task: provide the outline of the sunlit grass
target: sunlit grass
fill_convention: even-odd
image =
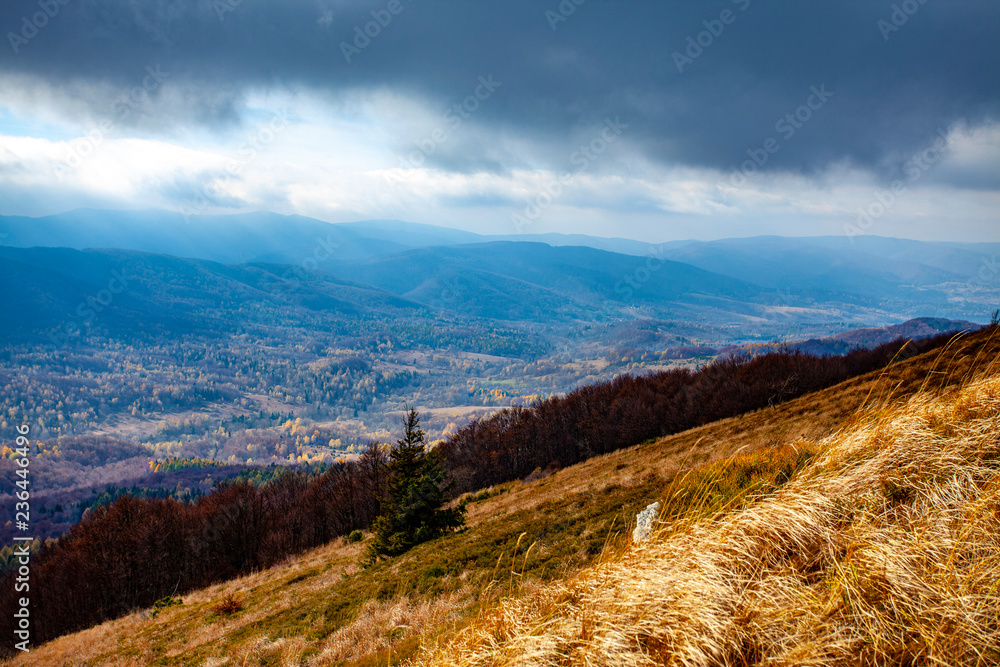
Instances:
[[[772,457],[739,457],[688,477],[705,476],[694,495],[704,517],[693,522],[683,506],[668,514],[661,536],[567,580],[506,600],[453,639],[423,653],[418,664],[442,666],[461,665],[986,665],[1000,662],[1000,436],[1000,377],[992,376],[947,397],[917,396],[901,407],[872,411],[854,428],[820,442],[821,453],[780,490],[738,508],[717,491],[739,485],[747,469],[765,470]]]

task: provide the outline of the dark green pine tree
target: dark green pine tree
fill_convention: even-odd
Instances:
[[[445,493],[450,486],[442,457],[435,452],[427,450],[424,444],[424,432],[419,425],[419,414],[411,408],[404,419],[404,434],[390,453],[386,493],[382,500],[381,513],[372,526],[373,538],[367,550],[368,561],[374,562],[380,558],[402,554],[417,544],[430,540],[464,525],[464,506],[443,509]]]

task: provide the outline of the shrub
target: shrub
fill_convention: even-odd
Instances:
[[[153,606],[151,613],[152,616],[156,616],[159,612],[169,608],[169,607],[182,605],[184,601],[180,598],[176,598],[169,596],[168,596],[156,601]]]
[[[362,530],[354,530],[346,536],[346,541],[350,543],[356,543],[362,541],[364,536]]]
[[[215,615],[220,616],[228,616],[237,613],[243,609],[243,601],[231,594],[230,594],[212,606],[212,609]]]

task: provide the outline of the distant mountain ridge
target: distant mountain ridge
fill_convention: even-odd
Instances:
[[[855,328],[825,337],[779,343],[767,344],[762,351],[760,346],[733,345],[717,350],[707,349],[708,353],[730,356],[748,352],[758,354],[765,350],[781,348],[822,357],[847,354],[853,350],[861,348],[874,348],[880,345],[901,340],[909,340],[916,341],[945,334],[966,332],[978,330],[982,325],[963,320],[950,320],[945,318],[919,317],[897,324],[880,327]]]
[[[980,276],[995,269],[1000,244],[925,242],[875,237],[759,237],[652,244],[631,240],[555,234],[490,236],[391,219],[332,224],[301,216],[258,213],[185,217],[175,212],[79,210],[44,218],[0,217],[0,241],[11,247],[117,248],[239,265],[261,262],[318,269],[345,279],[368,284],[425,306],[481,317],[504,319],[589,319],[599,314],[662,317],[689,320],[721,313],[738,314],[737,322],[774,319],[887,323],[925,315],[986,321],[1000,299],[1000,275]]]
[[[65,339],[92,325],[122,332],[159,330],[231,333],[271,326],[352,328],[358,321],[409,322],[473,318],[543,325],[656,317],[721,324],[762,315],[773,295],[760,287],[683,264],[666,262],[633,290],[625,281],[644,265],[640,258],[581,247],[553,248],[541,243],[495,243],[424,248],[354,263],[338,262],[327,271],[263,262],[230,264],[122,249],[17,248],[0,245],[0,296],[15,315],[0,322],[0,332],[9,338]]]
[[[654,244],[627,239],[605,238],[584,235],[540,234],[485,235],[432,225],[392,220],[368,220],[346,223],[330,223],[302,216],[262,212],[227,215],[186,215],[176,212],[159,210],[125,211],[78,209],[69,212],[36,218],[0,215],[0,242],[5,245],[23,247],[116,248],[136,250],[230,263],[242,263],[258,260],[297,264],[311,257],[320,261],[349,259],[354,260],[390,254],[409,249],[499,241],[541,242],[554,246],[585,246],[624,254],[643,255],[652,252]]]
[[[178,334],[191,330],[214,332],[237,332],[263,324],[311,325],[332,318],[420,317],[429,314],[428,308],[379,289],[344,280],[324,272],[291,271],[289,266],[263,263],[235,265],[118,249],[81,251],[65,248],[22,248],[0,247],[0,295],[14,316],[0,319],[0,331],[6,339],[21,338],[59,343],[93,326],[137,334],[165,327]]]
[[[754,237],[745,239],[729,239],[717,241],[692,243],[664,253],[669,258],[773,288],[794,286],[794,289],[822,289],[866,295],[884,295],[890,285],[895,292],[904,286],[924,286],[961,281],[963,276],[955,272],[922,264],[903,258],[897,259],[874,255],[862,249],[842,247],[837,239],[817,238]]]
[[[969,280],[983,265],[994,266],[1000,243],[930,242],[872,236],[832,236],[798,237],[758,236],[707,241],[683,240],[660,243],[577,234],[556,233],[487,235],[433,225],[395,220],[365,220],[347,223],[329,223],[308,217],[264,212],[224,215],[186,215],[162,210],[127,211],[79,209],[59,214],[35,218],[0,215],[0,243],[19,247],[122,248],[231,263],[259,260],[298,263],[318,250],[322,257],[328,252],[332,258],[357,260],[417,248],[502,241],[543,243],[553,246],[582,246],[618,253],[684,262],[742,279],[752,275],[758,284],[777,280],[799,260],[805,254],[814,269],[824,269],[828,262],[845,269],[851,258],[888,260],[886,270],[903,282],[954,279]],[[785,258],[793,262],[788,268],[765,264]],[[755,272],[763,264],[768,269],[763,276]]]
[[[4,245],[20,247],[66,247],[79,250],[105,248],[133,250],[234,264],[262,261],[296,265],[306,262],[351,260],[409,249],[407,244],[362,235],[351,229],[300,216],[288,216],[271,213],[253,213],[224,216],[205,215],[186,217],[179,213],[164,211],[101,211],[81,209],[62,214],[40,218],[0,217],[0,233],[7,233]]]
[[[911,340],[919,340],[947,333],[956,333],[977,330],[980,325],[967,321],[924,317],[914,319],[898,324],[881,327],[853,329],[826,338],[812,339],[791,344],[788,348],[819,356],[827,356],[845,353],[860,347],[870,348],[900,339]]]
[[[680,263],[665,261],[658,264],[639,281],[635,274],[645,266],[639,258],[585,247],[553,247],[540,243],[504,241],[461,246],[426,248],[334,268],[336,275],[348,276],[420,303],[483,317],[502,319],[543,319],[557,312],[572,317],[591,316],[599,312],[614,313],[623,308],[644,307],[654,312],[676,314],[696,306],[702,309],[706,300],[713,300],[722,309],[740,310],[746,302],[765,303],[769,292],[751,284]]]

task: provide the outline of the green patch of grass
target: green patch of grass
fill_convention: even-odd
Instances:
[[[183,600],[180,598],[176,598],[169,596],[167,596],[155,602],[150,615],[154,617],[160,613],[160,612],[173,606],[178,606],[183,604]]]
[[[817,450],[802,444],[798,448],[790,446],[763,449],[738,455],[697,468],[675,481],[668,496],[665,509],[661,514],[661,519],[668,521],[682,518],[688,521],[727,509],[734,509],[745,505],[760,495],[770,493],[786,483],[817,454]]]
[[[325,609],[325,623],[320,634],[324,637],[353,621],[360,607],[356,600],[353,600],[346,596],[334,594]]]
[[[510,491],[512,487],[511,483],[490,487],[468,496],[463,499],[466,503],[470,504],[484,501],[501,495]]]
[[[285,585],[290,585],[299,583],[319,574],[320,572],[320,568],[315,568],[301,572],[293,577],[292,577],[285,581]]]

